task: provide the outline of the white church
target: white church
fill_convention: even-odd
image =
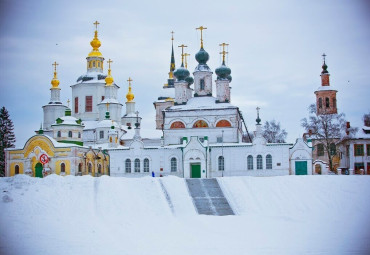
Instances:
[[[61,103],[59,83],[56,67],[52,81],[50,102],[43,106],[44,116],[43,126],[38,133],[27,141],[24,148],[8,149],[6,153],[6,172],[8,177],[20,173],[26,173],[32,176],[41,177],[51,173],[77,175],[89,174],[95,176],[103,175],[133,177],[149,175],[160,176],[173,175],[186,178],[208,178],[224,176],[267,176],[312,174],[312,143],[297,139],[294,144],[286,143],[267,143],[262,134],[262,127],[258,109],[254,137],[251,143],[244,142],[243,117],[238,107],[233,105],[230,91],[231,69],[225,65],[225,48],[223,48],[223,60],[221,66],[215,69],[215,77],[207,62],[210,55],[204,50],[202,34],[204,27],[199,27],[201,38],[200,50],[194,56],[198,63],[191,78],[183,52],[181,66],[176,69],[173,48],[173,37],[170,69],[168,83],[164,85],[154,104],[156,111],[156,128],[162,131],[163,136],[155,139],[142,138],[140,132],[141,118],[135,108],[134,96],[129,78],[129,90],[126,96],[125,109],[117,96],[119,86],[115,84],[111,71],[111,60],[107,61],[108,73],[104,73],[104,58],[99,49],[101,45],[97,29],[91,43],[92,49],[87,58],[87,72],[79,77],[72,87],[72,105],[71,109]],[[96,29],[99,22],[95,22]]]

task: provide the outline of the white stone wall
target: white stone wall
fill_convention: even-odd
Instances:
[[[119,123],[121,122],[121,115],[122,105],[118,103],[110,103],[109,105],[109,109],[110,119],[115,121]],[[102,103],[98,105],[99,115],[99,120],[104,120],[106,115],[107,107],[105,103]]]
[[[230,102],[230,92],[229,81],[227,80],[216,80],[216,87],[217,101],[221,103],[224,102]]]
[[[61,104],[50,104],[42,107],[43,109],[44,118],[43,121],[43,129],[49,130],[51,129],[51,125],[55,123],[56,119],[61,117],[65,116],[65,111],[67,107]]]
[[[187,102],[188,101],[187,92],[187,82],[175,82],[174,86],[175,88],[175,102],[178,104],[182,104]]]
[[[313,170],[312,163],[313,165],[312,154],[312,147],[308,145],[304,142],[302,138],[298,138],[300,139],[297,139],[295,144],[291,147],[289,151],[290,167],[290,173],[291,175],[295,175],[296,171],[295,170],[295,162],[298,161],[306,161],[307,163],[307,172],[308,176],[313,174]]]
[[[212,95],[212,72],[208,71],[197,71],[193,73],[194,77],[194,94],[198,95],[199,96],[207,96]],[[204,89],[201,89],[200,82],[203,78],[204,82]]]

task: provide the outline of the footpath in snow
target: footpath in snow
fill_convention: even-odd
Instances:
[[[294,176],[272,177],[226,177],[217,179],[236,216],[218,216],[198,215],[188,191],[185,179],[174,177],[152,178],[121,178],[104,176],[100,178],[51,175],[43,179],[33,178],[23,175],[0,179],[0,254],[158,254],[162,255],[237,254],[370,254],[370,204],[368,200],[370,192],[370,176]]]

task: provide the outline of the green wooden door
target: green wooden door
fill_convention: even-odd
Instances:
[[[199,165],[191,165],[191,178],[201,178],[201,166]]]
[[[39,177],[42,178],[43,176],[42,172],[43,168],[42,164],[41,163],[37,163],[35,167],[35,177]]]
[[[295,164],[295,174],[298,175],[307,175],[307,161],[296,161]]]

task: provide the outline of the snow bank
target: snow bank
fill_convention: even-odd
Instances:
[[[367,254],[370,249],[368,242],[370,236],[368,215],[370,211],[368,199],[370,192],[370,178],[366,176],[328,176],[242,177],[227,177],[218,179],[225,194],[238,215],[223,217],[196,215],[195,211],[184,180],[176,177],[152,178],[114,178],[105,176],[100,178],[51,175],[43,179],[33,178],[23,175],[7,178],[0,178],[0,254],[190,254],[359,254]]]

